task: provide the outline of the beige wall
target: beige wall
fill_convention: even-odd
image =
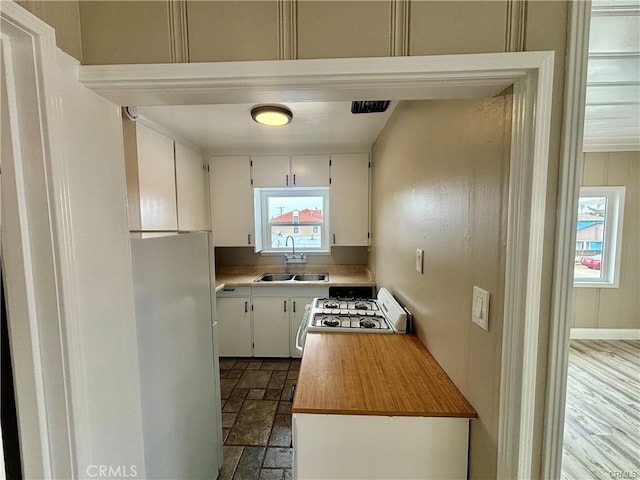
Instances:
[[[80,17],[82,33],[83,64],[148,63],[167,63],[171,61],[172,49],[170,23],[170,11],[167,1],[80,1]]]
[[[252,60],[270,60],[278,58],[278,1],[242,1],[210,2],[197,0],[186,2],[186,28],[188,32],[188,43],[189,61],[194,62]]]
[[[478,412],[479,417],[471,426],[470,478],[495,478],[496,472],[504,278],[505,245],[511,121],[511,95],[489,99],[445,101],[414,101],[401,103],[376,141],[372,153],[373,242],[370,267],[375,270],[377,285],[389,288],[414,314],[417,334]],[[475,284],[491,292],[490,328],[487,333],[471,322],[472,289]],[[415,250],[424,248],[424,275],[415,271]]]
[[[82,48],[79,11],[79,4],[78,0],[68,1],[42,1],[18,0],[17,3],[53,27],[56,31],[56,42],[58,47],[78,60],[82,62]]]
[[[617,152],[613,153],[585,153],[582,186],[626,186],[621,252],[620,281],[618,288],[574,288],[572,328],[604,328],[608,329],[627,328],[640,328],[640,152]]]
[[[387,0],[376,1],[300,1],[297,7],[297,58],[329,58],[390,56],[391,16],[391,2]]]

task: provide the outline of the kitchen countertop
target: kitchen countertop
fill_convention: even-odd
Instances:
[[[279,282],[253,282],[257,277],[264,273],[285,273],[285,268],[281,265],[276,266],[244,266],[222,267],[216,268],[216,292],[227,286],[242,287],[285,286],[289,287],[306,286],[375,285],[375,278],[364,265],[321,265],[289,267],[286,271],[293,274],[298,273],[329,273],[329,281],[309,282],[293,282],[289,281]]]
[[[475,411],[417,337],[411,334],[323,333],[309,332],[307,337],[292,409],[293,413],[439,417],[478,418]]]

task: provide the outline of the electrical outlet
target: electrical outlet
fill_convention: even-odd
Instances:
[[[417,249],[416,252],[416,271],[421,274],[423,273],[423,259],[424,251],[421,249]]]
[[[474,286],[473,288],[472,309],[472,322],[476,324],[488,332],[489,328],[488,322],[489,320],[489,315],[490,293],[478,287]]]

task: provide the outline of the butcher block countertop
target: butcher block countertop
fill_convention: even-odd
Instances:
[[[303,358],[296,386],[292,412],[297,413],[437,417],[478,418],[475,411],[417,337],[410,334],[333,333],[320,333],[314,332],[307,335]]]

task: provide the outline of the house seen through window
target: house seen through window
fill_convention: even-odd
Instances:
[[[575,253],[574,286],[601,287],[617,287],[619,270],[620,247],[622,235],[622,215],[624,203],[624,187],[581,187],[578,208]]]
[[[295,188],[273,189],[254,189],[256,209],[256,231],[261,233],[256,249],[265,253],[290,251],[292,247],[291,239],[286,246],[287,237],[291,236],[295,242],[296,252],[329,252],[328,233],[328,188]]]

